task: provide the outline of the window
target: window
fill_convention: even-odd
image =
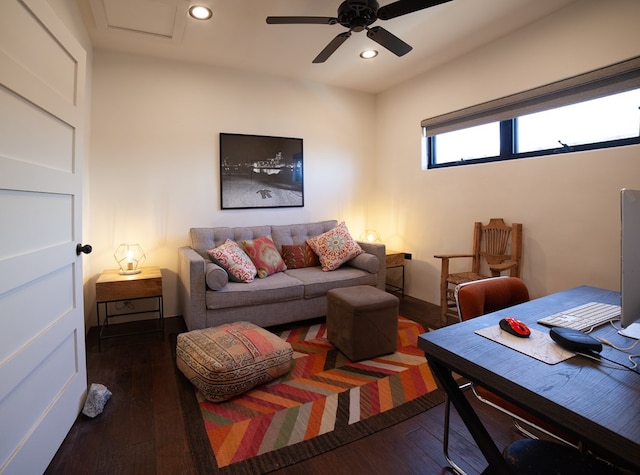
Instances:
[[[517,118],[516,139],[517,147],[515,151],[519,153],[558,148],[607,142],[636,137],[640,134],[640,88],[632,91],[616,94],[602,98],[582,102],[541,112],[530,114]]]
[[[500,122],[492,122],[492,123],[475,126],[451,132],[446,132],[437,136],[437,140],[431,139],[434,143],[433,152],[434,157],[437,158],[437,163],[442,163],[463,162],[475,159],[499,156],[500,152]]]
[[[426,167],[431,168],[478,163],[609,147],[640,143],[640,57],[632,60],[546,86],[427,120],[422,121]]]

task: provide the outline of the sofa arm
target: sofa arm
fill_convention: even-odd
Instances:
[[[379,272],[381,265],[378,258],[375,255],[365,252],[360,254],[347,262],[347,265],[373,274],[377,274]]]
[[[371,243],[358,241],[358,243],[363,250],[367,253],[376,256],[379,262],[379,266],[377,276],[377,280],[376,287],[384,291],[386,287],[386,249],[384,244],[378,243]]]
[[[206,261],[203,257],[190,247],[181,247],[179,250],[179,264],[178,268],[179,288],[179,296],[183,317],[188,330],[200,328],[204,328],[206,316],[206,304],[205,297],[206,285],[205,281]]]

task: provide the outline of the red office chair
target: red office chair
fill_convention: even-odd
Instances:
[[[527,287],[520,278],[504,276],[458,284],[454,292],[459,318],[463,321],[529,301],[529,293]],[[549,436],[567,445],[577,448],[579,446],[553,427],[482,387],[468,383],[461,386],[463,388],[471,387],[474,393],[479,400],[511,416],[515,427],[520,433],[529,438],[538,439],[532,431],[525,428],[523,424]],[[456,473],[464,474],[463,470],[451,459],[448,453],[450,413],[450,401],[446,397],[443,444],[443,450],[445,457]]]
[[[521,279],[514,277],[503,276],[478,281],[474,281],[458,285],[455,290],[455,296],[456,304],[460,321],[464,321],[493,312],[529,301],[529,294],[528,289]]]

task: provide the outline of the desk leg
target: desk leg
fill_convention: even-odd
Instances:
[[[508,475],[509,473],[505,460],[482,423],[459,387],[452,375],[450,370],[438,363],[428,359],[428,363],[434,375],[440,383],[468,429],[489,464],[489,469],[482,473],[501,474]]]

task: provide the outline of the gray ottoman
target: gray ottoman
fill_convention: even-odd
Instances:
[[[329,341],[352,361],[359,361],[395,352],[397,348],[399,300],[393,295],[371,286],[355,286],[328,290],[327,296],[327,332]]]

